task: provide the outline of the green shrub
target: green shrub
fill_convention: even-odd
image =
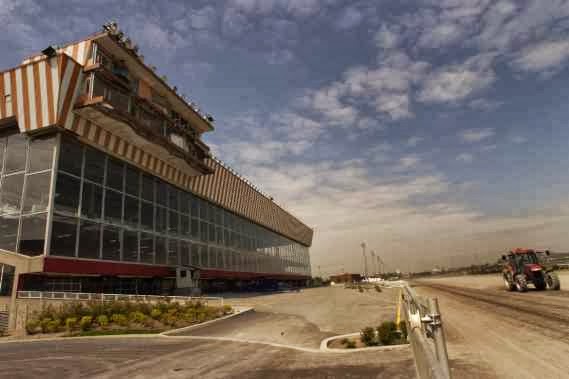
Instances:
[[[226,315],[231,314],[233,311],[231,306],[229,305],[224,305],[222,309],[223,310],[223,314]]]
[[[399,325],[399,329],[401,332],[401,338],[405,340],[407,339],[408,333],[407,329],[407,325],[405,321],[400,321]]]
[[[376,346],[378,343],[375,335],[375,331],[374,328],[370,327],[365,327],[360,333],[360,337],[362,342],[367,346]]]
[[[375,285],[374,287],[377,292],[382,292],[382,290],[379,285]]]
[[[349,343],[350,341],[349,339],[345,338],[344,338],[339,342],[343,345],[345,345]]]
[[[103,328],[105,328],[108,326],[109,322],[109,321],[108,317],[104,314],[100,314],[96,319],[97,323]]]
[[[154,319],[160,319],[162,312],[160,308],[155,308],[151,310],[150,316]]]
[[[356,348],[356,344],[355,341],[348,341],[346,345],[347,348],[350,349]]]
[[[116,324],[120,326],[128,326],[128,319],[125,315],[121,314],[113,314],[111,317],[111,321]]]
[[[136,311],[129,314],[129,320],[132,322],[139,323],[137,324],[142,324],[147,317],[145,314],[140,311]]]
[[[37,333],[40,326],[40,324],[39,320],[35,319],[31,319],[26,322],[26,332],[31,335]]]
[[[358,286],[358,290],[361,294],[362,292],[363,294],[364,290],[362,286]]]
[[[53,320],[49,318],[44,318],[42,319],[41,319],[39,323],[40,323],[41,332],[44,333],[48,333],[48,327],[49,323]]]
[[[82,331],[86,331],[90,329],[92,325],[92,320],[93,320],[92,316],[83,316],[80,321],[80,328]]]
[[[70,331],[74,330],[77,326],[77,318],[75,317],[67,317],[65,321],[65,325],[67,330]]]
[[[387,345],[391,344],[396,337],[396,326],[395,322],[391,321],[385,321],[377,328],[378,338],[382,345]]]
[[[51,320],[47,320],[46,324],[45,322],[45,331],[43,331],[44,329],[42,328],[42,331],[45,333],[55,333],[59,331],[60,329],[61,323],[59,319],[53,319]]]

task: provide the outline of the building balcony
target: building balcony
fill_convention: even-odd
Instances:
[[[205,165],[205,160],[209,155],[209,148],[192,129],[180,120],[175,120],[168,116],[166,108],[161,107],[149,100],[135,94],[132,83],[101,65],[95,65],[85,69],[87,75],[83,92],[75,106],[75,112],[80,116],[90,120],[110,132],[125,139],[141,148],[158,156],[172,164],[187,171],[188,166],[193,170],[195,175],[210,174],[211,170]]]

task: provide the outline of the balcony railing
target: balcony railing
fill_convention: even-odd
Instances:
[[[183,151],[188,155],[196,159],[201,160],[208,156],[208,147],[194,135],[187,130],[188,126],[177,120],[173,120],[161,111],[159,107],[136,95],[130,90],[128,81],[111,73],[103,68],[95,72],[91,72],[86,84],[84,99],[92,102],[101,101],[107,105],[111,106],[113,111],[123,118],[149,132],[156,137],[161,137],[171,145]]]

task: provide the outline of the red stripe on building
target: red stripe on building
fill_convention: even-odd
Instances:
[[[110,275],[117,276],[119,275],[141,277],[162,277],[175,276],[175,270],[169,267],[135,264],[111,262],[87,260],[70,259],[50,257],[46,257],[44,261],[44,266],[43,271],[49,273],[71,274],[84,275]]]

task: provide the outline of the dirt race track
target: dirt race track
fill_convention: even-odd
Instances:
[[[569,290],[569,273],[560,273],[562,291],[539,291],[531,290],[526,293],[508,292],[504,290],[500,275],[471,276],[428,279],[414,282],[418,293],[439,298],[443,319],[446,329],[450,359],[467,362],[470,367],[477,367],[470,373],[473,377],[492,378],[569,378]]]

